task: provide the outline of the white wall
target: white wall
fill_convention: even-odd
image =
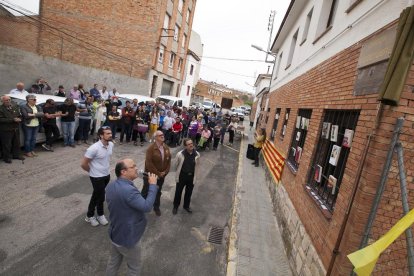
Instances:
[[[270,78],[261,78],[257,86],[256,87],[255,95],[257,95],[259,93],[265,88],[269,87],[270,83]]]
[[[312,1],[297,1],[298,8],[291,13],[286,22],[284,28],[279,37],[274,43],[273,52],[277,51],[278,55],[283,52],[280,68],[276,80],[274,74],[276,70],[273,71],[271,92],[276,89],[301,75],[337,53],[347,48],[380,29],[394,20],[398,19],[403,9],[413,4],[411,0],[364,0],[348,13],[344,12],[349,7],[351,0],[344,0],[338,1],[338,5],[333,23],[332,29],[326,33],[314,44],[313,43],[317,36],[317,28],[323,1],[324,0],[314,0]],[[291,46],[292,37],[299,27],[298,43],[297,41],[291,66],[285,70],[287,63],[288,54]],[[307,14],[313,8],[313,14],[308,33],[307,40],[301,45],[302,38]],[[352,25],[352,29],[347,27]],[[279,62],[278,58],[275,64]]]

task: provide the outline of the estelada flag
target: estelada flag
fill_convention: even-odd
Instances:
[[[267,166],[275,182],[278,184],[281,178],[282,173],[285,162],[285,158],[275,147],[270,141],[266,139],[262,149],[262,153]]]

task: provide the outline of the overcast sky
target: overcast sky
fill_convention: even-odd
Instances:
[[[204,45],[204,51],[201,65],[200,78],[210,81],[214,81],[232,88],[253,92],[253,86],[258,74],[267,73],[268,66],[273,64],[264,62],[266,54],[251,47],[252,43],[266,49],[267,49],[270,32],[267,29],[271,10],[276,10],[272,38],[272,43],[291,0],[197,0],[196,9],[193,24],[193,30],[199,34]],[[0,2],[15,4],[38,14],[38,0],[0,0]],[[245,59],[250,60],[260,60],[263,62],[249,61],[222,60],[213,58]]]

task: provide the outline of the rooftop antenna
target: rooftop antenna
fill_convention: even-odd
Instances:
[[[274,23],[274,19],[275,19],[276,12],[275,10],[271,10],[269,17],[268,26],[268,30],[270,33],[269,37],[267,50],[266,57],[266,62],[268,62],[268,57],[270,50],[272,35]]]

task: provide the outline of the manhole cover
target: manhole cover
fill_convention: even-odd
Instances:
[[[223,234],[224,232],[224,228],[221,227],[217,227],[213,226],[210,230],[209,236],[208,238],[208,242],[220,245],[221,243],[222,245]]]

